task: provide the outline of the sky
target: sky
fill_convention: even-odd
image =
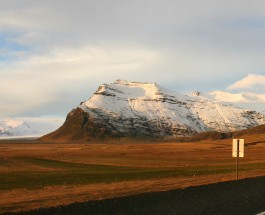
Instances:
[[[265,0],[259,0],[120,0],[0,0],[0,117],[45,116],[64,116],[81,102],[89,98],[101,83],[111,83],[118,79],[133,81],[155,82],[164,87],[182,93],[194,91],[210,92],[216,90],[232,92],[248,92],[265,93]]]

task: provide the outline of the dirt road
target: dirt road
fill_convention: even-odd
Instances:
[[[138,195],[117,198],[98,201],[94,201],[83,203],[77,203],[66,206],[46,209],[42,209],[25,213],[20,213],[20,215],[42,215],[46,214],[53,215],[62,215],[105,214],[165,214],[215,214],[233,215],[256,214],[265,211],[265,177],[256,177],[258,178],[253,178],[214,184],[183,189],[178,189],[165,192],[149,193]]]

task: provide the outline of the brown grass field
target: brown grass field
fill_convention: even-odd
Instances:
[[[0,141],[0,213],[21,211],[25,211],[42,207],[48,207],[69,204],[75,202],[80,202],[148,192],[160,191],[232,180],[235,180],[235,158],[232,158],[231,147],[231,139],[226,140],[193,142],[194,143],[177,143],[173,142],[157,143],[132,143],[120,141],[105,143],[93,143],[63,144],[43,143],[36,141]],[[253,136],[245,136],[245,157],[240,159],[240,168],[239,177],[244,178],[265,175],[265,135],[260,134]]]

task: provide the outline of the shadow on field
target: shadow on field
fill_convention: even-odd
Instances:
[[[265,177],[256,177],[258,178],[253,178],[214,184],[183,189],[178,189],[165,192],[149,193],[103,200],[99,201],[93,201],[82,203],[75,203],[70,205],[53,208],[45,208],[33,211],[21,213],[16,213],[22,215],[61,215],[108,214],[158,214],[212,214],[222,214],[227,215],[231,214],[235,215],[238,214],[242,215],[247,214],[256,214],[265,210]]]

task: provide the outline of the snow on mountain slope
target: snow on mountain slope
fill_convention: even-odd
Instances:
[[[15,137],[20,136],[18,137],[29,136],[41,136],[48,133],[53,131],[60,127],[63,124],[64,118],[51,118],[37,117],[33,118],[27,117],[22,118],[4,119],[0,120],[0,137]]]
[[[192,96],[199,96],[199,97],[208,99],[213,101],[225,103],[229,103],[239,107],[251,110],[254,110],[261,113],[265,114],[265,94],[259,94],[247,92],[241,93],[235,93],[235,94],[227,92],[219,91],[214,91],[206,94],[202,93],[199,93],[199,95],[195,93],[192,94]]]
[[[81,140],[97,137],[144,137],[187,136],[204,131],[213,131],[228,132],[248,128],[265,123],[265,115],[252,111],[239,108],[229,104],[224,104],[212,101],[202,96],[187,96],[167,90],[154,83],[127,82],[127,81],[118,80],[111,84],[105,84],[101,85],[91,98],[83,102],[69,113],[64,124],[56,131],[43,137],[44,140]]]

